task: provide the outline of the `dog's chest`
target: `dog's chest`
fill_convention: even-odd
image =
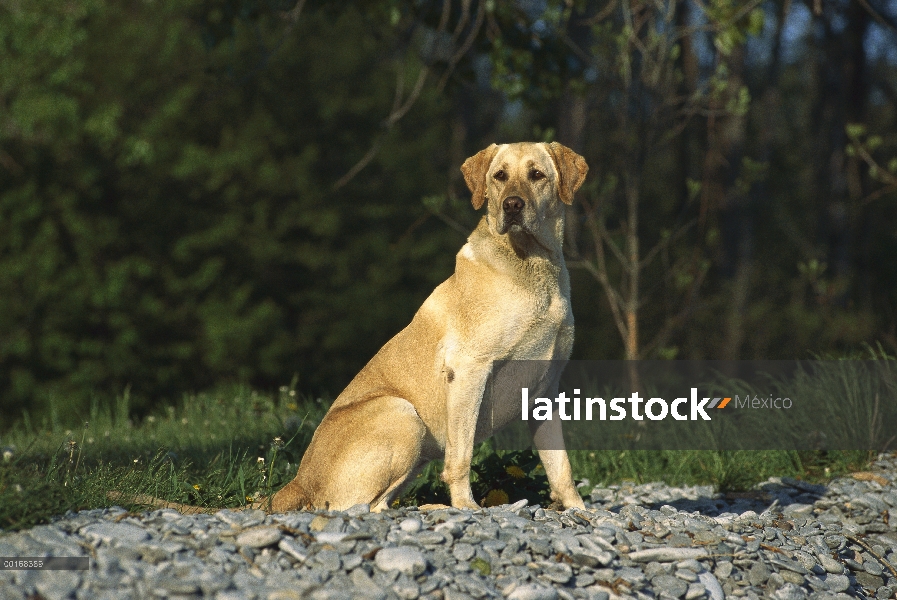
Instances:
[[[551,359],[555,354],[555,345],[559,335],[567,329],[572,337],[572,314],[567,296],[563,294],[556,281],[547,282],[542,279],[540,287],[526,289],[518,288],[512,296],[514,306],[504,323],[500,353],[503,358],[524,360],[529,359]]]

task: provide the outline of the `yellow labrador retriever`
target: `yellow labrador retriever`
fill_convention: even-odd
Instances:
[[[561,144],[522,143],[490,146],[467,160],[461,168],[476,210],[487,203],[487,212],[457,256],[455,271],[423,304],[408,326],[387,342],[339,396],[317,429],[299,467],[296,478],[271,498],[271,510],[282,511],[308,507],[342,509],[369,502],[374,510],[383,509],[416,469],[432,459],[444,458],[443,479],[449,487],[452,507],[478,508],[471,491],[469,475],[473,446],[506,423],[477,418],[482,414],[501,415],[510,420],[519,408],[519,399],[507,398],[512,410],[484,405],[484,391],[493,361],[505,359],[569,359],[573,340],[573,320],[569,298],[569,279],[562,252],[565,204],[570,204],[588,169],[584,159]],[[567,454],[562,450],[542,450],[539,454],[548,475],[553,497],[567,507],[584,507],[574,486]],[[558,448],[560,420],[534,422],[546,430],[534,432],[538,448],[540,437],[554,438],[550,447]]]
[[[469,475],[473,446],[519,415],[519,399],[510,397],[498,407],[484,391],[494,361],[508,359],[568,359],[572,348],[574,327],[569,297],[569,278],[562,252],[565,211],[589,170],[583,158],[559,143],[520,143],[490,146],[465,161],[461,168],[476,210],[487,204],[486,213],[457,256],[455,272],[427,298],[408,326],[387,342],[339,395],[313,435],[294,479],[270,498],[253,505],[276,512],[309,508],[346,509],[356,504],[369,503],[374,511],[385,509],[400,487],[430,460],[444,458],[442,478],[449,487],[452,507],[478,509],[471,491]],[[545,421],[533,421],[532,433],[550,484],[552,498],[567,507],[584,507],[574,485],[561,434],[559,419]],[[182,510],[184,505],[165,504]]]

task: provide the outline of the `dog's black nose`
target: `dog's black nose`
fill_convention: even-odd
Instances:
[[[503,209],[506,214],[511,215],[515,215],[519,213],[523,209],[524,205],[523,199],[518,196],[511,196],[503,200]]]

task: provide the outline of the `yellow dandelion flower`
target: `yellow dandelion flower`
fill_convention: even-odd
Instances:
[[[489,491],[482,503],[484,507],[490,507],[497,506],[509,503],[509,495],[503,490],[494,489]]]
[[[198,484],[194,484],[193,487],[196,490],[200,490],[201,488],[202,487]]]
[[[505,470],[508,474],[515,479],[521,479],[525,477],[525,473],[519,466],[515,465],[511,465],[507,467],[506,466]]]

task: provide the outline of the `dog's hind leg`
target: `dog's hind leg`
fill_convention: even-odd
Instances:
[[[369,503],[375,511],[384,509],[394,494],[409,478],[421,461],[421,452],[427,429],[414,407],[405,399],[392,396],[381,396],[331,411],[321,423],[299,469],[294,483],[308,493],[312,507],[343,510],[357,504]]]

